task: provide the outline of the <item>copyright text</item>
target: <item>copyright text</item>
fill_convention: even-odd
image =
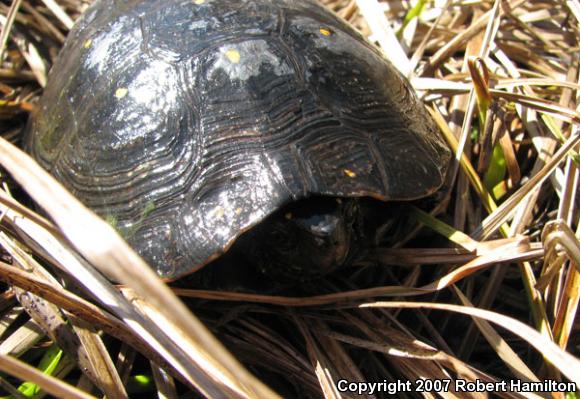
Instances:
[[[545,380],[537,382],[530,382],[518,380],[495,381],[491,382],[478,379],[474,381],[462,379],[438,379],[434,380],[426,379],[422,379],[414,381],[404,381],[400,380],[392,381],[383,380],[382,382],[353,382],[342,379],[337,382],[337,388],[339,392],[348,392],[355,393],[359,395],[366,394],[371,395],[380,392],[391,394],[395,394],[403,392],[447,392],[451,391],[456,392],[573,392],[577,390],[575,383],[567,383],[554,380]]]

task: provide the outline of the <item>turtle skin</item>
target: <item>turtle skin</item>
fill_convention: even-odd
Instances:
[[[195,271],[226,251],[239,236],[287,204],[314,196],[371,197],[384,201],[412,200],[429,195],[442,185],[450,154],[439,133],[403,76],[369,43],[341,19],[311,0],[116,0],[97,0],[76,23],[49,75],[49,82],[25,132],[25,146],[34,158],[78,198],[112,224],[161,276],[170,280]]]

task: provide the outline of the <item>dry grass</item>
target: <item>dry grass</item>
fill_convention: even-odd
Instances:
[[[429,214],[409,207],[409,219],[422,223],[423,229],[414,228],[392,248],[378,248],[366,262],[288,294],[273,296],[175,287],[169,290],[109,226],[89,211],[17,149],[22,128],[46,82],[47,73],[72,24],[89,2],[81,0],[3,0],[0,4],[0,132],[0,277],[4,282],[0,300],[0,390],[15,397],[51,395],[62,398],[110,397],[196,397],[198,391],[210,397],[355,397],[337,390],[337,380],[380,382],[424,379],[543,380],[573,381],[580,386],[580,372],[577,310],[580,293],[580,246],[578,181],[580,104],[579,45],[580,4],[578,0],[502,1],[427,1],[423,9],[413,9],[409,1],[327,0],[322,1],[383,47],[396,66],[409,77],[456,155],[443,199]],[[435,393],[399,392],[397,397],[486,397],[487,393],[457,393],[451,389]],[[505,392],[496,395],[509,398],[565,398],[562,392]],[[125,285],[113,286],[101,273],[114,277]],[[34,203],[42,208],[46,217],[38,215]],[[26,392],[20,382],[29,381]]]

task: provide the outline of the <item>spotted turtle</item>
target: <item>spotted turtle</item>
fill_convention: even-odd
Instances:
[[[361,209],[357,198],[367,197],[380,201],[410,201],[432,194],[442,185],[450,153],[410,86],[377,49],[337,16],[311,0],[97,0],[77,22],[51,71],[47,87],[24,135],[27,150],[80,200],[110,222],[163,278],[174,279],[195,271],[225,253],[235,241],[244,242],[242,254],[257,265],[307,275],[320,275],[348,262],[358,241]]]

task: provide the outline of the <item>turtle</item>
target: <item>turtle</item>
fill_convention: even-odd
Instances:
[[[125,239],[163,279],[174,280],[194,272],[226,253],[234,243],[248,260],[261,267],[301,276],[322,276],[351,261],[362,239],[361,214],[368,218],[364,198],[382,202],[411,201],[431,195],[443,184],[451,153],[409,83],[375,47],[341,18],[312,0],[98,0],[78,19],[50,72],[47,86],[28,122],[24,138],[26,150],[81,201],[114,226]]]

